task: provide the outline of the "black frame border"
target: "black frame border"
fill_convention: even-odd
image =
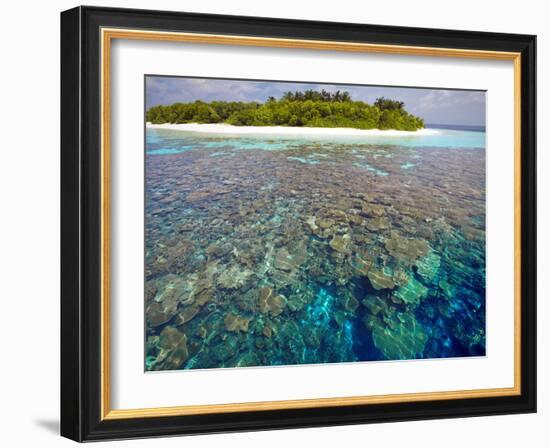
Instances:
[[[85,441],[306,427],[536,412],[536,159],[536,36],[526,35],[295,20],[81,6],[61,13],[61,435],[76,441]],[[513,52],[521,53],[521,381],[521,394],[516,396],[443,400],[405,403],[375,404],[331,407],[112,420],[101,420],[100,334],[101,330],[101,255],[100,248],[101,210],[100,158],[101,56],[100,31],[102,27],[317,40]]]

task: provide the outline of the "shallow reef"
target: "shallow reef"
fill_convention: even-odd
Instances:
[[[161,131],[147,130],[145,228],[146,243],[145,264],[146,370],[198,369],[471,356],[485,355],[485,150],[477,148],[415,148],[403,146],[264,140],[212,137],[168,139]],[[160,150],[179,146],[182,150]]]

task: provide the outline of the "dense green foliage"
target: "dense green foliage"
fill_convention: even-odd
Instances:
[[[404,103],[382,97],[377,99],[373,105],[360,101],[353,101],[349,93],[339,91],[331,93],[324,90],[320,91],[308,90],[304,92],[286,92],[279,101],[271,96],[264,104],[253,102],[231,102],[215,101],[208,103],[201,101],[190,103],[175,103],[169,106],[155,106],[146,111],[146,120],[154,124],[171,123],[226,123],[238,126],[296,126],[319,127],[344,127],[364,129],[393,129],[413,131],[424,127],[424,120],[410,114],[404,109]]]

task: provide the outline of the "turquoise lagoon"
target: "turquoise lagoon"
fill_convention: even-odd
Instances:
[[[147,370],[195,369],[478,356],[485,355],[485,131],[441,128],[436,135],[416,136],[322,137],[218,135],[165,130],[146,129],[145,284]]]
[[[222,135],[218,134],[214,135],[197,132],[185,132],[185,137],[182,136],[182,131],[161,129],[146,129],[146,150],[148,154],[175,154],[194,149],[223,147],[229,142],[233,142],[241,149],[249,148],[271,150],[283,149],[298,144],[319,144],[328,143],[347,144],[396,145],[405,147],[472,148],[485,148],[485,133],[481,127],[472,127],[467,130],[453,129],[431,128],[439,133],[432,135],[424,135],[396,136],[325,136],[321,137],[307,136],[298,137],[294,136],[271,134],[264,134],[256,136],[232,134]]]

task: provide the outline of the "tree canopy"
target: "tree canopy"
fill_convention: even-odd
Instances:
[[[392,129],[413,131],[424,127],[424,120],[407,112],[403,102],[380,97],[372,105],[361,101],[354,101],[348,92],[339,91],[334,92],[308,90],[304,91],[287,92],[279,99],[271,97],[263,104],[256,102],[236,102],[214,101],[208,103],[201,101],[186,103],[177,103],[167,106],[160,105],[151,107],[146,113],[146,120],[154,124],[170,123],[174,124],[185,123],[225,123],[237,126],[296,126],[319,127],[343,127],[363,129]]]

